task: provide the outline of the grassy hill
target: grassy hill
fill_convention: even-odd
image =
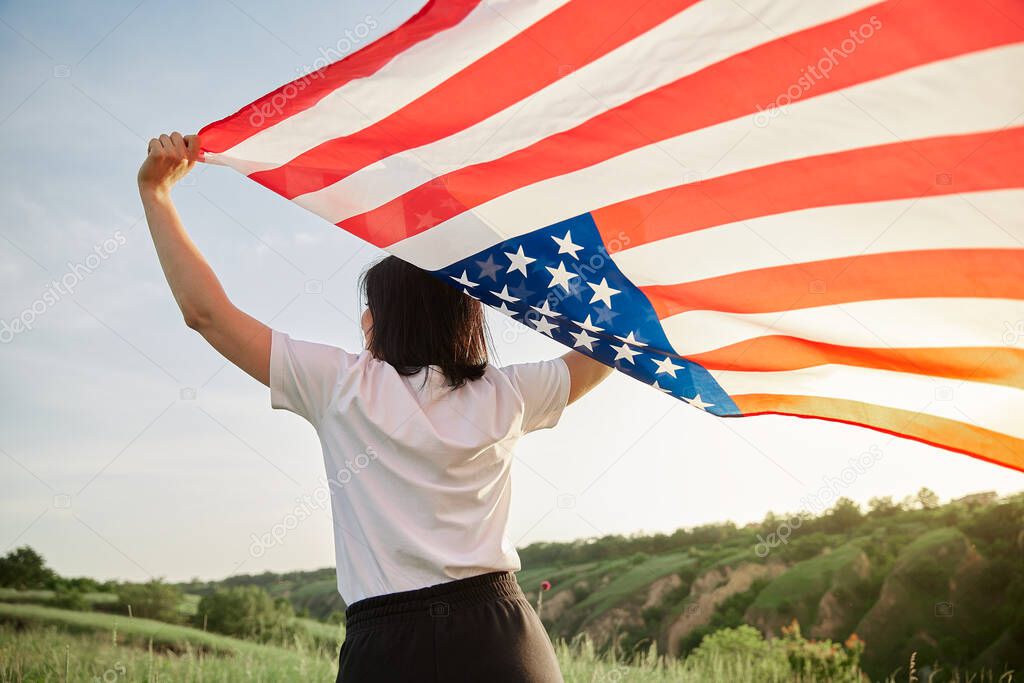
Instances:
[[[853,596],[867,577],[869,561],[862,548],[865,539],[855,539],[834,549],[826,548],[821,554],[794,564],[764,587],[758,594],[746,613],[746,621],[757,626],[764,632],[776,632],[794,619],[811,629],[812,633],[820,637],[845,639],[852,631],[858,620],[847,615],[852,611],[860,617],[870,604],[854,604]]]
[[[729,524],[711,525],[667,535],[601,538],[561,544],[536,544],[520,550],[524,568],[517,577],[534,604],[542,580],[553,584],[545,595],[542,617],[553,637],[569,639],[586,633],[600,650],[611,649],[626,657],[655,643],[663,652],[686,654],[712,631],[747,623],[774,637],[795,619],[808,636],[842,642],[853,634],[866,643],[863,664],[872,677],[883,677],[907,665],[911,652],[917,652],[917,662],[954,667],[1024,668],[1024,495],[1002,499],[983,494],[944,505],[880,501],[866,514],[845,500],[821,516],[809,517],[765,554],[759,544],[793,516],[767,516],[764,522],[742,528]],[[316,572],[231,578],[232,583],[254,582],[320,619],[341,608],[330,569]],[[212,590],[214,584],[185,589]],[[952,616],[944,616],[947,602],[952,606]]]
[[[866,513],[844,499],[819,516],[768,515],[763,522],[739,528],[729,522],[657,535],[613,536],[563,543],[538,543],[520,550],[524,568],[517,576],[529,599],[536,605],[542,581],[552,585],[543,596],[542,620],[557,643],[567,680],[675,680],[841,680],[818,666],[836,653],[857,652],[862,669],[874,680],[907,680],[912,655],[921,681],[942,670],[933,681],[958,680],[956,670],[983,671],[994,681],[1006,670],[1024,670],[1024,494],[1000,499],[992,495],[977,495],[942,505],[927,496],[900,504],[876,499]],[[137,668],[159,666],[166,680],[233,680],[230,666],[243,665],[254,680],[279,680],[279,672],[331,671],[343,628],[328,621],[340,618],[345,607],[337,594],[333,567],[315,571],[235,576],[223,581],[178,584],[184,595],[176,611],[202,625],[197,609],[201,598],[231,587],[256,586],[295,609],[291,641],[260,644],[155,621],[129,619],[108,588],[85,579],[72,580],[84,586],[77,612],[58,609],[67,587],[55,591],[0,589],[0,681],[60,679],[56,676],[18,677],[8,665],[24,655],[7,641],[42,655],[44,645],[68,638],[66,650],[120,647],[159,651],[164,659],[154,664],[135,652],[124,656]],[[43,662],[22,658],[31,669],[60,664],[52,653]],[[95,657],[81,653],[81,672],[94,671]],[[813,664],[817,674],[793,673]],[[68,680],[91,680],[103,672],[86,675]],[[21,632],[39,633],[38,643]],[[209,669],[195,669],[205,657]]]
[[[93,683],[96,679],[122,682],[193,681],[233,683],[242,680],[272,683],[279,681],[333,681],[337,665],[334,653],[254,643],[156,621],[98,613],[70,611],[29,604],[0,604],[0,683],[31,681],[62,681],[68,683]],[[804,679],[791,676],[785,668],[751,655],[730,658],[712,657],[708,661],[690,665],[653,658],[628,664],[598,654],[587,642],[568,643],[556,642],[556,650],[566,683],[631,680],[646,683],[694,683],[726,679],[740,683],[761,683],[768,681],[799,683]]]
[[[150,644],[159,649],[177,649],[185,643],[197,652],[209,652],[217,654],[241,654],[259,651],[273,652],[272,648],[265,651],[260,644],[159,621],[93,612],[84,612],[24,604],[0,604],[0,618],[7,624],[22,628],[38,626],[58,626],[67,631],[83,633],[109,632],[116,641]],[[286,654],[283,649],[278,654]]]

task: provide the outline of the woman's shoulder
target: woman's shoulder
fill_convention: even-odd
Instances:
[[[552,359],[537,361],[533,361],[510,364],[496,368],[496,370],[504,375],[510,381],[517,386],[523,383],[535,383],[539,382],[547,383],[569,373],[565,362],[560,356]]]

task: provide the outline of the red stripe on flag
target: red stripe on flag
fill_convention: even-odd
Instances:
[[[948,249],[881,253],[818,261],[742,272],[683,284],[641,287],[661,319],[696,309],[742,314],[776,312],[870,300],[929,297],[963,297],[1024,299],[1024,249]]]
[[[1004,385],[1024,389],[1024,349],[993,347],[929,348],[868,348],[844,346],[781,335],[772,335],[745,340],[708,352],[687,356],[688,360],[695,362],[710,370],[765,372],[789,371],[829,364],[861,367]]]
[[[1024,4],[1016,0],[990,0],[986,3],[969,5],[957,0],[903,0],[889,8],[873,6],[847,17],[774,40],[725,60],[597,116],[571,130],[547,138],[499,159],[469,166],[440,177],[437,182],[424,184],[372,211],[341,222],[339,226],[380,246],[390,243],[372,229],[402,216],[428,216],[399,230],[405,236],[415,235],[478,205],[529,184],[581,169],[640,147],[752,113],[772,103],[805,73],[808,61],[821,55],[822,46],[839,45],[850,38],[850,32],[882,13],[884,27],[856,48],[858,52],[803,96],[808,99],[917,66],[979,50],[1024,40]],[[356,169],[339,158],[330,162],[331,173],[310,169],[323,187]],[[316,182],[301,183],[303,192],[318,188]],[[415,146],[395,142],[389,150]],[[290,196],[282,187],[279,181],[271,188]],[[337,163],[344,163],[344,173],[334,173]],[[280,171],[278,178],[290,177],[289,171]],[[377,139],[374,149],[384,144]]]
[[[774,215],[807,208],[1024,187],[1024,126],[992,132],[924,139],[857,149],[788,161],[666,189],[592,211],[592,216],[606,244],[625,244],[631,247],[706,228],[768,215]]]
[[[330,140],[300,155],[284,166],[250,174],[252,179],[290,199],[329,186],[361,168],[393,154],[444,138],[499,112],[636,37],[692,4],[698,0],[660,0],[644,3],[638,10],[633,4],[590,0],[574,0],[556,10],[429,92],[386,118],[351,135]]]
[[[752,394],[731,397],[743,413],[740,417],[772,414],[821,419],[871,428],[881,432],[958,452],[1002,466],[1024,471],[1024,440],[962,422],[930,415],[847,400],[816,397],[761,394]]]
[[[420,11],[396,29],[354,53],[275,90],[235,113],[203,128],[200,132],[203,152],[223,152],[255,134],[313,106],[322,99],[350,81],[371,76],[398,55],[413,46],[459,23],[479,4],[481,0],[430,0]]]

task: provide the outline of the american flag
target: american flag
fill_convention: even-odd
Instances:
[[[342,228],[438,276],[531,328],[702,410],[724,417],[781,414],[858,424],[1024,470],[1024,3],[1020,0],[645,0],[436,0],[389,34],[336,62],[309,73],[201,130],[204,161],[229,166]]]

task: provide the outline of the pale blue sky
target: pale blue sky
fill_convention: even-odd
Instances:
[[[0,4],[0,338],[0,552],[31,543],[62,573],[140,579],[155,575],[176,579],[327,566],[333,563],[329,512],[301,500],[316,493],[322,469],[316,435],[299,417],[269,409],[268,391],[223,361],[184,325],[162,278],[144,223],[133,180],[150,136],[174,129],[189,133],[284,83],[341,44],[361,22],[376,24],[371,37],[386,32],[417,9],[415,0],[278,3],[132,1]],[[713,418],[620,375],[566,412],[560,427],[530,436],[521,445],[514,471],[513,537],[518,543],[661,530],[725,519],[746,522],[772,511],[800,510],[826,478],[839,478],[850,460],[868,451],[881,455],[837,491],[861,501],[880,494],[901,497],[927,485],[946,498],[977,490],[1015,491],[1024,487],[1020,474],[963,456],[865,430],[815,421],[770,417],[726,421]],[[239,306],[295,336],[354,348],[359,342],[355,278],[380,252],[224,168],[202,167],[175,193],[184,220]],[[497,316],[492,327],[501,363],[555,356],[557,345]],[[4,337],[1,326],[36,305],[33,329]],[[263,552],[251,552],[252,540],[283,524],[295,526]],[[58,292],[51,282],[75,280],[74,293]],[[312,513],[297,525],[289,520],[296,507]]]

